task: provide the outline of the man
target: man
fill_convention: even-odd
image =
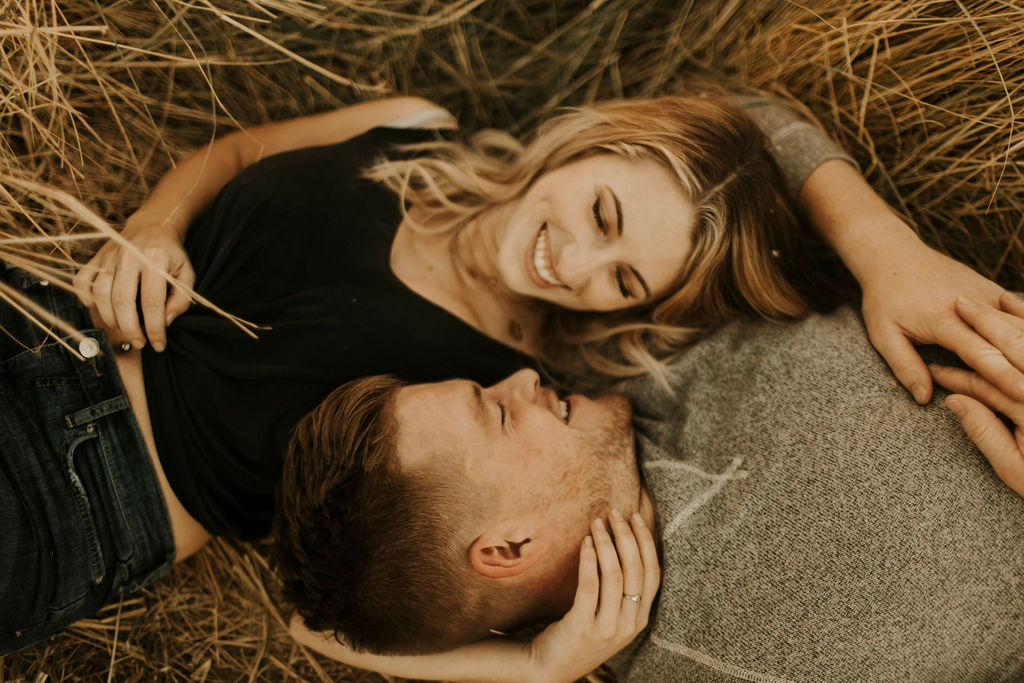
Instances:
[[[395,652],[446,648],[565,609],[572,595],[580,544],[594,515],[641,508],[642,490],[650,493],[662,543],[664,580],[650,629],[615,661],[627,680],[1014,680],[1024,673],[1024,500],[1003,483],[942,404],[912,405],[868,342],[856,314],[845,310],[783,327],[754,321],[727,326],[670,367],[671,396],[650,379],[632,380],[625,389],[633,404],[636,453],[645,484],[634,469],[626,406],[618,397],[568,398],[568,416],[556,396],[523,372],[485,390],[465,381],[400,388],[378,381],[367,403],[358,387],[349,387],[350,430],[338,429],[340,415],[320,411],[297,437],[286,467],[286,479],[294,489],[311,463],[318,487],[284,499],[278,527],[286,588],[311,628],[336,629],[353,647]],[[1006,482],[1021,490],[1024,405],[964,371],[936,368],[935,378],[963,394],[949,401]],[[1016,363],[1021,363],[1019,323],[963,301],[958,312]],[[377,492],[387,496],[380,508],[360,518],[350,533],[328,533],[316,513],[331,515],[332,529],[346,530],[352,508],[364,511]],[[333,485],[330,462],[345,450],[369,459]],[[324,572],[335,583],[306,600],[300,582],[315,586],[337,543],[345,544]],[[1004,413],[1016,422],[1017,441],[975,398]],[[343,510],[334,505],[355,495],[357,502]]]

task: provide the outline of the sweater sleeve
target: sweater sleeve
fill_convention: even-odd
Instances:
[[[843,159],[860,171],[859,165],[847,152],[816,126],[779,101],[760,95],[737,95],[734,100],[759,127],[769,140],[769,150],[785,176],[791,196],[795,199],[805,181],[818,166],[831,159]]]

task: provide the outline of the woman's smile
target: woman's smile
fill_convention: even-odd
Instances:
[[[576,310],[608,311],[628,308],[664,295],[673,286],[690,250],[694,210],[676,179],[662,166],[654,161],[629,159],[610,154],[599,154],[567,164],[541,175],[526,193],[493,219],[489,229],[495,231],[496,245],[494,263],[500,280],[513,295]]]
[[[525,268],[528,274],[535,284],[542,288],[555,287],[570,289],[559,277],[554,267],[547,223],[543,223],[534,240],[532,248],[527,250],[525,257]]]

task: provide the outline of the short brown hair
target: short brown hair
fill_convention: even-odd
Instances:
[[[461,538],[467,511],[472,505],[463,492],[454,496],[444,477],[428,476],[427,472],[401,471],[395,448],[397,427],[394,412],[395,395],[403,383],[387,375],[351,381],[335,390],[296,426],[288,448],[277,496],[274,554],[285,600],[293,605],[311,631],[331,631],[353,649],[383,653],[410,654],[449,649],[484,637],[490,625],[480,612],[481,598],[464,554],[472,539]]]

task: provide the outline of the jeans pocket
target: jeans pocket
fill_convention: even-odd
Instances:
[[[89,423],[67,431],[61,447],[61,461],[68,485],[69,494],[77,514],[76,520],[68,520],[69,536],[76,535],[77,539],[67,538],[63,541],[68,544],[61,553],[63,562],[71,565],[57,575],[72,580],[60,581],[54,596],[51,609],[56,612],[78,604],[105,580],[106,571],[102,546],[93,513],[93,509],[83,475],[83,467],[90,463],[96,463],[98,455],[99,435],[95,424]]]

